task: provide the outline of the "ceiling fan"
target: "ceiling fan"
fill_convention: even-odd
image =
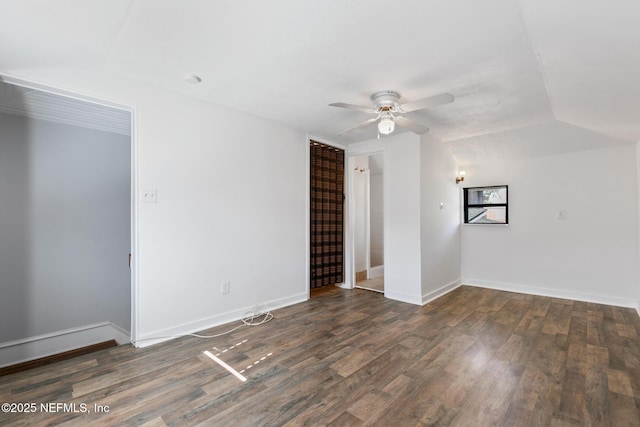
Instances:
[[[409,130],[417,134],[423,134],[429,131],[429,128],[410,119],[402,115],[406,113],[450,103],[454,101],[454,96],[448,93],[444,93],[426,98],[418,101],[399,104],[400,94],[393,91],[382,91],[374,93],[371,97],[373,103],[372,107],[361,106],[344,103],[336,103],[328,104],[331,106],[355,110],[371,114],[375,114],[375,117],[360,123],[341,132],[337,135],[341,135],[369,125],[378,121],[378,130],[379,134],[387,135],[393,132],[396,124]]]

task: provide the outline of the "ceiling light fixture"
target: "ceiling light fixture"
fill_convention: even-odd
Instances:
[[[378,125],[378,129],[381,134],[386,135],[387,135],[393,132],[395,128],[395,123],[391,115],[381,118],[381,119]]]

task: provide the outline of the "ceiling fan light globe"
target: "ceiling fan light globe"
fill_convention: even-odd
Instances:
[[[387,135],[393,132],[395,128],[395,122],[390,118],[382,118],[379,123],[378,125],[378,129],[381,134]]]

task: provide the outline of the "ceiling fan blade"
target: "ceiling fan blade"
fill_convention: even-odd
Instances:
[[[360,106],[351,104],[343,103],[333,103],[328,105],[330,106],[342,108],[360,111],[367,113],[377,113],[376,109],[369,107]]]
[[[418,101],[406,103],[399,106],[406,113],[427,108],[433,107],[450,103],[454,101],[455,97],[448,93],[445,93],[433,96]]]
[[[372,118],[364,122],[362,122],[339,133],[338,135],[342,135],[355,130],[366,126],[378,120],[379,116],[378,117]]]
[[[413,132],[417,134],[423,134],[428,132],[429,128],[417,123],[410,119],[406,117],[400,116],[395,116],[395,122],[400,126],[406,128]]]

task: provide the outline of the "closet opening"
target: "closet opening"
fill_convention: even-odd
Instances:
[[[135,256],[135,231],[133,195],[133,109],[12,78],[0,76],[0,160],[0,199],[7,202],[0,207],[0,226],[4,234],[0,246],[0,282],[5,293],[0,301],[0,367],[14,365],[111,341],[121,344],[130,342],[135,327],[134,270],[130,258]]]
[[[344,150],[310,139],[310,285],[310,289],[316,289],[331,285],[338,285],[344,283],[344,163],[345,155]]]

